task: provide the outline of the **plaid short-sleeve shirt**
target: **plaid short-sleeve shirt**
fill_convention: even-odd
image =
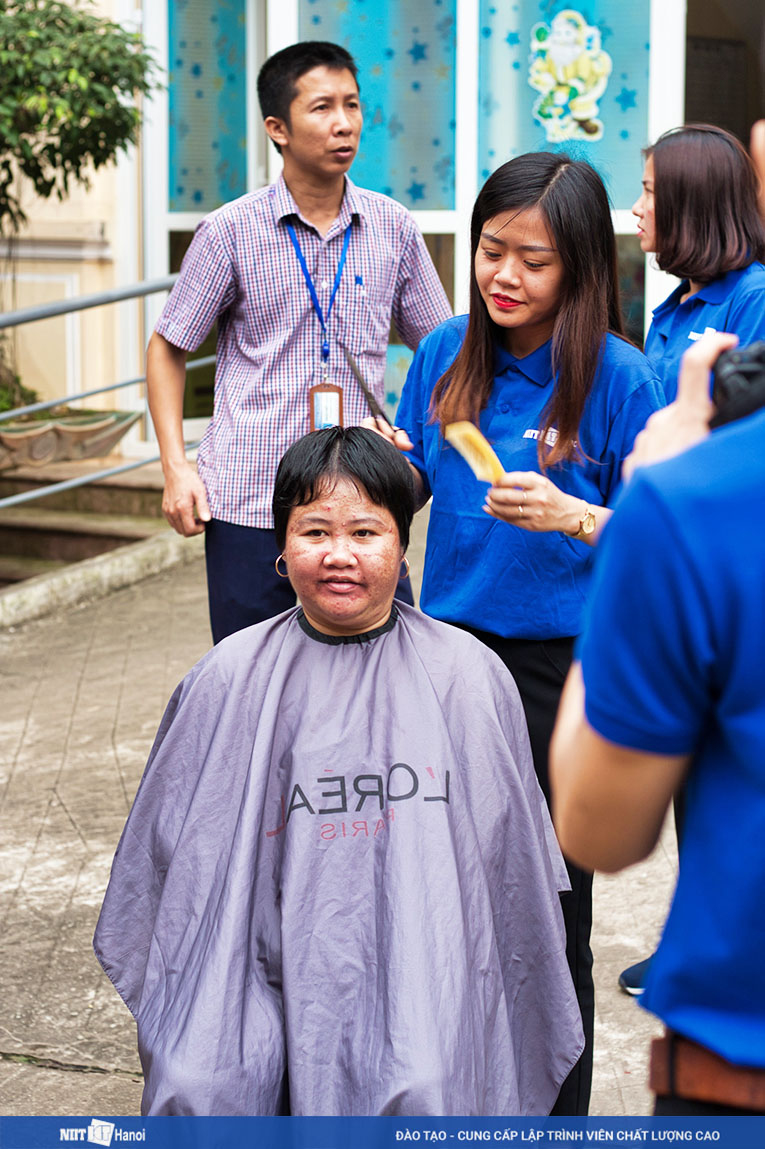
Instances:
[[[402,338],[412,348],[452,312],[419,230],[404,207],[385,196],[355,187],[348,178],[340,213],[325,237],[303,219],[282,177],[274,184],[225,205],[201,221],[185,257],[179,277],[157,323],[156,331],[172,344],[190,352],[197,349],[218,319],[214,413],[198,452],[198,468],[207,489],[212,516],[238,525],[272,528],[271,502],[276,468],[286,448],[309,430],[308,388],[324,378],[321,327],[285,224],[293,223],[325,317],[347,228],[352,228],[347,258],[327,327],[330,350],[328,380],[343,387],[344,424],[357,424],[369,414],[367,403],[345,361],[341,346],[350,349],[370,387],[382,402],[386,351],[392,317]]]

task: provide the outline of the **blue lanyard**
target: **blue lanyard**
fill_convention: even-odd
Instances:
[[[352,224],[347,225],[344,235],[342,250],[325,318],[293,224],[288,221],[286,225],[311,297],[312,302],[321,326],[322,336],[322,357],[326,365],[329,358],[330,348],[326,325],[329,320],[345,264],[350,241]]]

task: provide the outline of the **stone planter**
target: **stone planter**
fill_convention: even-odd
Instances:
[[[0,469],[104,456],[110,452],[121,438],[141,417],[141,412],[106,412],[100,413],[59,417],[37,421],[0,422]]]

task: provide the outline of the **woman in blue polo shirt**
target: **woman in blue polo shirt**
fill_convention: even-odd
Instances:
[[[745,149],[735,137],[717,126],[693,124],[664,133],[646,153],[642,193],[632,209],[637,218],[641,247],[646,253],[655,253],[657,265],[683,281],[655,311],[645,343],[645,353],[661,377],[669,403],[675,398],[680,359],[691,344],[709,329],[737,334],[742,347],[765,336],[765,230],[758,210],[756,173]]]
[[[659,268],[683,280],[653,313],[653,319],[645,340],[645,353],[661,379],[669,403],[676,397],[680,360],[687,349],[708,330],[737,334],[741,347],[765,338],[765,233],[758,205],[758,178],[746,150],[732,134],[713,125],[692,124],[665,132],[646,153],[641,195],[633,207],[643,252],[655,254]],[[628,966],[619,976],[619,986],[629,994],[639,996],[644,990],[651,957]],[[683,818],[683,794],[675,799],[675,821],[679,837]]]
[[[664,404],[660,384],[644,356],[621,337],[614,236],[606,190],[593,167],[560,154],[538,153],[517,157],[492,174],[476,200],[471,225],[472,268],[469,315],[446,321],[420,343],[405,385],[397,418],[401,430],[387,434],[411,460],[420,506],[433,494],[420,605],[425,613],[468,630],[497,652],[515,677],[527,717],[536,770],[548,800],[547,755],[552,728],[590,580],[594,539],[610,513],[606,507],[619,481],[621,463],[649,415]],[[587,1114],[592,1066],[591,875],[571,866],[572,891],[562,896],[569,956],[588,1043],[580,1063],[563,1086],[554,1114]],[[462,419],[473,420],[492,443],[507,473],[487,492],[458,453],[443,441],[443,425]]]

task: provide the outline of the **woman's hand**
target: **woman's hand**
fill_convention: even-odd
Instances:
[[[674,402],[650,416],[645,427],[636,437],[632,452],[624,459],[621,478],[626,482],[639,467],[663,461],[679,454],[700,442],[709,435],[709,420],[715,409],[710,397],[710,373],[720,353],[735,346],[739,340],[735,335],[719,332],[707,332],[685,352],[681,360],[677,396]]]
[[[413,445],[406,432],[401,429],[393,427],[383,419],[378,417],[368,417],[362,420],[361,426],[374,431],[390,442],[399,450],[403,452],[413,449]]]
[[[400,451],[404,452],[412,449],[413,445],[407,433],[402,429],[391,426],[386,420],[378,417],[366,417],[360,425],[368,429],[374,431],[389,442]],[[415,511],[420,510],[428,500],[429,496],[426,492],[422,476],[416,467],[407,460],[413,478],[415,494]]]
[[[563,492],[544,476],[536,472],[511,472],[505,474],[487,493],[484,511],[493,517],[530,531],[561,531],[570,535],[576,534],[587,506],[583,500]],[[602,514],[605,508],[590,508]]]

